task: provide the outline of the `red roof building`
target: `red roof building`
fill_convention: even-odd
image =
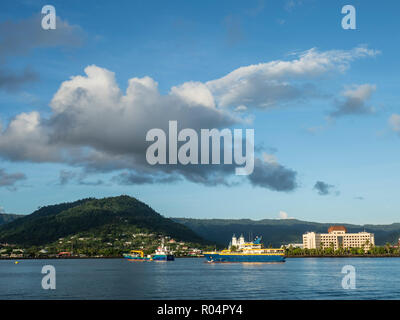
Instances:
[[[330,233],[334,231],[345,231],[343,232],[347,233],[347,231],[346,227],[342,226],[330,226],[328,229],[328,233]]]

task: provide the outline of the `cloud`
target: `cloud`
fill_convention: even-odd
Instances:
[[[360,196],[356,196],[355,198],[354,196],[354,199],[359,200],[364,200],[364,197]]]
[[[284,211],[280,211],[279,214],[279,219],[292,219],[290,218],[289,218],[287,213]]]
[[[42,15],[36,15],[30,18],[18,21],[5,21],[0,24],[0,59],[5,59],[10,56],[20,55],[24,55],[33,49],[37,48],[67,46],[81,46],[84,40],[85,35],[82,29],[76,25],[71,25],[66,21],[57,16],[56,21],[56,29],[52,30],[43,30],[41,26]]]
[[[66,170],[61,170],[59,174],[59,185],[63,186],[73,182],[79,185],[83,185],[94,186],[103,185],[104,181],[100,180],[100,179],[96,181],[85,181],[86,176],[87,178],[87,173],[83,172],[80,173]]]
[[[295,55],[295,59],[287,61],[279,60],[241,67],[220,78],[206,82],[206,84],[214,96],[219,107],[235,107],[242,105],[249,107],[265,109],[280,106],[284,106],[311,98],[320,97],[324,96],[317,90],[318,80],[321,76],[334,72],[343,72],[349,68],[350,62],[359,58],[376,56],[380,52],[364,47],[357,47],[349,51],[341,50],[335,50],[320,52],[314,48]]]
[[[331,193],[335,186],[333,185],[328,184],[322,181],[317,181],[314,186],[313,189],[315,189],[318,193],[320,195],[327,195]]]
[[[272,165],[278,165],[278,161],[275,155],[266,153],[265,151],[263,154],[263,158],[264,162]]]
[[[63,83],[51,101],[52,114],[50,118],[44,120],[38,112],[22,113],[14,118],[0,136],[0,154],[7,159],[17,161],[48,162],[58,162],[83,167],[86,172],[106,172],[124,169],[128,171],[112,178],[114,182],[122,184],[136,184],[166,182],[184,177],[190,181],[207,185],[235,185],[230,179],[234,174],[234,166],[229,165],[189,166],[175,165],[149,167],[145,159],[145,152],[148,144],[145,140],[146,132],[152,128],[162,128],[167,132],[168,119],[177,120],[180,127],[198,130],[202,128],[223,128],[238,124],[243,120],[222,109],[217,108],[207,88],[201,83],[190,82],[174,88],[166,95],[161,95],[158,91],[156,82],[149,77],[130,79],[126,94],[122,93],[116,83],[114,73],[96,66],[90,66],[85,69],[86,76],[76,76]],[[264,163],[257,158],[255,171],[249,179],[251,184],[278,191],[289,191],[295,188],[295,172],[277,164]],[[68,172],[62,172],[60,176],[60,184],[65,184],[76,176]]]
[[[13,118],[4,132],[0,136],[0,152],[3,157],[15,161],[48,162],[59,162],[61,159],[61,150],[58,145],[51,143],[47,127],[41,122],[41,118],[39,113],[35,111],[28,113],[22,113]]]
[[[263,160],[256,158],[255,161],[255,165],[253,174],[249,175],[248,178],[251,184],[255,186],[263,187],[271,190],[278,191],[282,191],[287,192],[295,190],[297,187],[297,172],[282,165],[277,162],[275,158],[271,158],[271,157],[264,154],[264,158]]]
[[[0,214],[4,214],[5,212],[4,208],[0,206]]]
[[[295,9],[293,8],[295,8],[302,5],[303,4],[303,0],[288,0],[286,1],[284,6],[285,10],[290,12],[291,11]]]
[[[247,111],[247,107],[244,105],[240,105],[238,106],[233,110],[236,112],[243,112]]]
[[[400,115],[398,114],[392,114],[389,119],[389,124],[393,131],[400,133]]]
[[[374,107],[368,106],[366,102],[370,99],[372,93],[376,91],[376,86],[369,84],[364,84],[362,85],[354,85],[350,88],[344,91],[342,94],[344,96],[344,100],[336,102],[337,106],[335,111],[331,112],[331,117],[336,117],[350,115],[355,115],[370,114],[374,112]]]
[[[21,88],[24,84],[37,81],[39,78],[38,74],[30,68],[26,68],[20,73],[3,68],[0,68],[0,88],[1,88],[7,91],[15,91]]]
[[[199,82],[187,82],[179,86],[175,86],[171,88],[171,94],[175,95],[180,98],[186,103],[190,106],[202,105],[211,108],[215,108],[215,103],[214,98],[209,89],[203,83]]]
[[[285,219],[283,220],[290,219],[294,219],[294,218],[289,216],[287,212],[283,211],[279,211],[278,217],[280,217],[277,219]]]
[[[16,185],[19,181],[23,180],[27,179],[26,178],[25,174],[21,173],[10,173],[10,174],[5,171],[5,169],[0,169],[0,188],[2,187],[6,187],[11,191],[15,191],[16,189]]]
[[[35,48],[39,48],[65,46],[78,46],[82,44],[85,36],[81,28],[75,25],[70,25],[67,21],[63,20],[57,16],[56,21],[56,30],[43,30],[41,26],[41,21],[42,17],[39,14],[27,19],[18,21],[5,21],[0,23],[0,88],[9,91],[14,91],[19,89],[25,84],[37,81],[39,78],[38,74],[31,68],[27,67],[21,72],[9,69],[1,66],[5,64],[10,57],[25,55]]]
[[[63,163],[84,168],[85,172],[107,172],[127,169],[129,174],[121,174],[113,180],[121,184],[168,181],[172,178],[160,178],[158,174],[178,175],[194,182],[211,185],[230,184],[226,179],[234,173],[234,166],[149,166],[145,158],[145,153],[149,143],[145,141],[146,132],[153,128],[160,128],[168,133],[168,120],[178,120],[179,129],[192,128],[198,132],[201,128],[225,128],[240,123],[244,120],[216,107],[213,98],[204,84],[195,82],[186,83],[172,88],[168,94],[162,96],[158,90],[158,84],[151,77],[135,78],[130,79],[125,93],[122,92],[116,83],[114,73],[98,66],[85,67],[85,76],[76,76],[67,81],[63,82],[50,103],[52,113],[49,118],[44,118],[37,112],[22,113],[13,118],[0,136],[0,154],[5,158],[15,161],[48,162]],[[69,172],[60,172],[60,184],[64,184],[77,177]]]
[[[157,183],[182,179],[206,185],[221,185],[232,186],[238,183],[234,165],[179,165],[149,166],[144,155],[149,144],[144,138],[149,129],[159,128],[168,133],[168,120],[178,121],[178,129],[191,128],[198,132],[202,129],[217,129],[247,126],[251,120],[245,113],[233,111],[246,111],[248,107],[260,106],[266,103],[280,103],[292,95],[300,96],[315,89],[307,84],[297,85],[290,81],[317,77],[333,69],[345,70],[350,62],[356,58],[375,55],[376,51],[361,47],[348,51],[337,50],[322,52],[313,49],[301,54],[293,61],[275,61],[237,69],[222,78],[204,83],[189,81],[173,87],[165,94],[159,93],[157,81],[148,76],[131,78],[125,91],[120,90],[112,71],[93,65],[86,67],[83,75],[77,75],[62,83],[50,102],[51,111],[45,116],[36,111],[17,114],[0,132],[0,156],[11,161],[46,163],[60,163],[83,169],[85,175],[98,172],[118,172],[112,182],[126,185],[131,184]],[[297,172],[282,165],[268,155],[263,155],[262,159],[256,157],[254,173],[246,178],[253,185],[276,191],[291,191],[297,188]],[[83,184],[88,183],[69,172],[60,173],[60,185],[72,181]],[[246,100],[247,94],[254,98],[252,102]],[[232,104],[232,109],[224,107]],[[274,87],[271,92],[266,89]],[[306,87],[311,89],[302,91]]]
[[[0,152],[6,157],[12,160],[26,160],[36,162],[64,162],[92,165],[98,164],[98,169],[107,171],[107,167],[126,168],[145,161],[144,155],[147,145],[145,138],[146,132],[152,128],[161,128],[168,132],[168,119],[178,120],[179,125],[190,128],[225,127],[238,122],[239,120],[225,112],[212,107],[209,103],[196,101],[197,94],[190,100],[180,90],[173,88],[168,95],[160,95],[155,81],[148,77],[130,79],[126,94],[122,93],[116,83],[112,72],[96,66],[90,66],[85,69],[86,76],[76,76],[63,83],[51,102],[52,114],[49,119],[43,119],[38,112],[22,113],[14,118],[0,137]],[[194,85],[190,84],[192,91]]]
[[[326,130],[326,127],[322,125],[317,126],[309,127],[305,129],[306,131],[307,132],[313,135],[317,135],[316,134],[325,130]]]
[[[59,184],[61,185],[65,185],[69,183],[70,181],[76,177],[76,173],[71,171],[65,170],[61,170],[59,174]]]
[[[117,183],[121,185],[140,185],[144,184],[165,183],[170,183],[175,182],[181,180],[181,178],[179,175],[155,174],[142,174],[135,172],[123,172],[118,175],[113,177],[112,181]]]
[[[245,11],[246,14],[250,16],[256,16],[262,12],[264,11],[265,7],[265,0],[258,0],[257,3],[257,5],[246,10]]]

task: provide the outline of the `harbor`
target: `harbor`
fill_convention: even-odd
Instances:
[[[0,260],[0,267],[5,277],[0,277],[1,299],[114,299],[142,300],[147,299],[155,300],[162,299],[194,299],[198,300],[227,299],[239,300],[244,299],[256,300],[275,299],[281,300],[306,299],[400,299],[400,279],[396,277],[387,278],[387,275],[400,268],[400,258],[332,258],[328,259],[310,258],[287,259],[285,263],[206,263],[205,259],[191,258],[177,259],[173,262],[163,263],[131,263],[120,257],[120,259],[89,259],[23,260],[17,266],[11,260]],[[41,286],[43,275],[40,270],[47,264],[53,265],[57,273],[57,290],[43,290]],[[341,271],[344,265],[353,265],[357,271],[357,285],[355,290],[343,290],[341,283],[344,275]],[[197,283],[202,285],[186,285]]]

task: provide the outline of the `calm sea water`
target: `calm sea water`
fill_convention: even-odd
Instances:
[[[188,259],[167,262],[131,262],[121,259],[53,260],[22,260],[17,265],[11,260],[0,260],[0,299],[400,299],[400,258],[292,258],[281,264],[210,264],[199,258]],[[51,264],[56,268],[56,290],[44,290],[41,286],[42,275],[41,270],[43,266]],[[356,270],[356,289],[344,290],[341,284],[344,276],[341,272],[343,265],[353,265]]]

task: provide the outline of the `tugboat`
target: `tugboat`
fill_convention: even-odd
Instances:
[[[150,255],[146,256],[145,257],[143,251],[139,250],[131,250],[130,253],[123,254],[124,258],[128,259],[128,261],[151,261],[152,259]]]
[[[243,235],[238,239],[233,235],[229,248],[221,251],[205,252],[204,255],[208,262],[214,263],[221,262],[285,262],[285,254],[284,249],[269,249],[263,248],[263,245],[261,243],[261,237],[256,237],[253,242],[245,242]]]
[[[157,249],[153,255],[152,256],[152,260],[157,261],[174,261],[174,255],[172,255],[164,245],[164,238],[162,238],[161,246],[157,248]]]

